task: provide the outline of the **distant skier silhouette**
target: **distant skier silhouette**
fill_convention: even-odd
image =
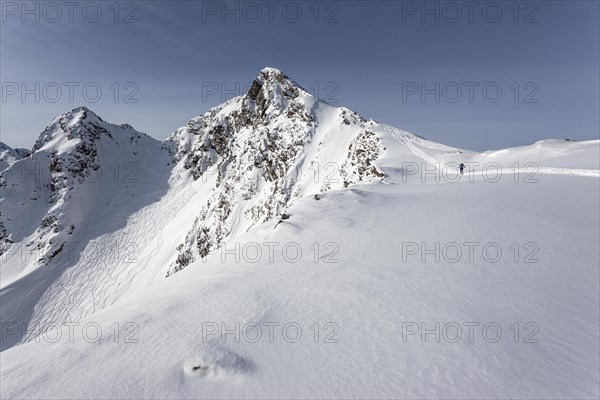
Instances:
[[[463,175],[464,169],[464,165],[462,162],[459,166],[459,171],[461,175]]]

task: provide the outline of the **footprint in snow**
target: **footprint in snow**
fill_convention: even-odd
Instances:
[[[250,372],[254,369],[252,363],[235,353],[223,350],[213,349],[200,356],[193,357],[183,361],[183,371],[186,377],[191,378],[197,377],[206,378],[226,376]]]

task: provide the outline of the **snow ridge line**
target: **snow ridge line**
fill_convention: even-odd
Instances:
[[[417,147],[411,134],[390,126],[383,125],[384,130],[388,132],[392,137],[405,146],[415,155],[433,166],[440,171],[449,171],[458,172],[458,168],[449,166],[433,158]],[[600,170],[584,169],[554,168],[556,167],[539,167],[535,173],[553,175],[579,176],[583,177],[600,178]],[[499,173],[514,173],[515,169],[500,169]],[[531,172],[531,168],[519,168],[518,171],[524,173]]]
[[[439,161],[430,156],[420,149],[415,146],[414,141],[409,133],[387,125],[383,125],[384,130],[388,132],[391,136],[410,150],[414,154],[418,157],[430,164],[440,171],[451,168]],[[457,168],[453,168],[451,169],[457,170]]]

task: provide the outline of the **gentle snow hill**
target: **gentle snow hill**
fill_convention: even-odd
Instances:
[[[136,182],[115,181],[112,174],[102,183],[83,181],[61,188],[54,204],[46,180],[41,185],[45,197],[25,214],[4,205],[24,201],[39,187],[14,181],[15,169],[2,178],[18,185],[2,188],[2,221],[6,222],[6,252],[1,269],[0,312],[3,328],[25,321],[28,330],[4,331],[0,357],[0,398],[315,398],[382,397],[407,398],[597,398],[599,394],[599,262],[600,190],[598,156],[600,141],[545,140],[529,146],[481,153],[444,146],[317,100],[279,70],[265,68],[247,93],[192,119],[162,144],[139,133],[140,145],[129,142],[133,128],[107,124],[86,109],[77,109],[58,118],[59,124],[46,130],[27,159],[38,158],[49,172],[54,164],[72,165],[73,153],[102,170],[131,159],[138,152]],[[66,238],[75,236],[84,252],[73,259],[58,255],[45,264],[22,262],[11,244],[29,243],[55,246]],[[71,234],[37,227],[48,214],[56,215],[64,228],[77,215],[79,224]],[[436,322],[449,327],[437,342],[434,335],[404,335],[407,326],[434,329]],[[490,322],[503,329],[496,343],[482,335],[482,327]],[[262,328],[258,341],[253,330],[226,334],[221,328],[236,332],[236,325]],[[282,327],[288,323],[303,330],[296,343],[294,326],[283,336]],[[479,323],[471,343],[466,323]],[[14,228],[23,225],[37,234],[26,236]],[[465,176],[457,176],[457,164],[467,164]],[[481,250],[492,243],[502,254]],[[97,154],[89,160],[91,135]],[[471,257],[465,243],[478,243]],[[462,337],[453,339],[456,325],[462,327]],[[64,161],[52,162],[54,152]],[[437,244],[441,251],[427,255]],[[269,341],[269,325],[275,332]]]

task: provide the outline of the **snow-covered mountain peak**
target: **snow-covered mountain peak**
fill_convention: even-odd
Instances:
[[[273,68],[264,68],[254,80],[247,93],[211,109],[203,115],[191,119],[186,126],[179,129],[168,138],[163,147],[169,151],[180,172],[202,182],[204,189],[211,187],[211,197],[207,198],[184,242],[178,248],[179,254],[169,273],[178,271],[196,259],[213,251],[229,238],[282,213],[298,198],[308,193],[314,194],[342,188],[363,181],[380,180],[385,175],[372,164],[382,153],[383,149],[376,134],[370,130],[374,126],[349,109],[336,107],[318,100],[280,70]],[[312,174],[307,172],[325,164],[338,170],[331,174]]]
[[[247,93],[242,97],[242,101],[251,109],[257,113],[260,117],[270,120],[280,115],[290,107],[290,103],[295,103],[292,107],[296,110],[303,108],[309,108],[317,100],[297,83],[291,79],[284,73],[277,69],[268,67],[261,70],[260,74],[254,79],[252,84]]]
[[[94,217],[97,212],[90,204],[94,201],[105,206],[119,193],[123,191],[121,174],[127,174],[127,187],[136,182],[140,166],[150,157],[161,157],[161,142],[137,131],[128,124],[118,125],[108,123],[86,107],[79,107],[60,115],[41,133],[30,154],[25,158],[15,151],[11,152],[13,160],[0,174],[0,187],[3,191],[2,214],[0,220],[0,251],[14,240],[22,241],[39,250],[39,259],[44,264],[60,253],[63,244],[71,234],[75,226],[80,226],[86,219]],[[19,212],[29,218],[13,219],[4,217],[4,213],[15,216]],[[6,145],[7,150],[0,153],[10,153]]]
[[[303,89],[300,84],[299,84],[293,80],[287,75],[282,71],[276,68],[270,67],[266,67],[261,70],[259,74],[255,79],[257,81],[264,84],[278,84],[284,86],[291,86],[295,87],[299,89]]]
[[[87,146],[92,146],[100,139],[104,137],[114,142],[118,145],[127,142],[133,143],[138,141],[142,136],[146,137],[146,135],[136,131],[128,124],[118,125],[108,123],[88,108],[81,106],[73,109],[56,117],[52,123],[41,133],[32,149],[32,153],[37,151],[43,148],[51,152],[56,151],[60,154],[67,152],[82,145]]]
[[[297,95],[297,91],[300,90],[308,94],[303,88],[302,86],[293,80],[283,72],[277,68],[267,67],[261,70],[259,74],[252,83],[261,86],[266,85],[272,87],[278,87],[286,91],[290,95]],[[249,90],[248,95],[254,98],[255,94],[254,90]]]
[[[283,74],[282,71],[276,68],[266,66],[268,67],[264,67],[261,71],[261,74],[269,75],[270,74],[279,75]]]
[[[4,162],[11,163],[22,158],[27,156],[29,154],[29,150],[22,148],[13,148],[2,142],[0,142],[0,162]]]
[[[55,120],[64,119],[68,119],[72,124],[85,121],[90,122],[105,122],[98,115],[88,108],[84,106],[80,106],[58,116]]]

